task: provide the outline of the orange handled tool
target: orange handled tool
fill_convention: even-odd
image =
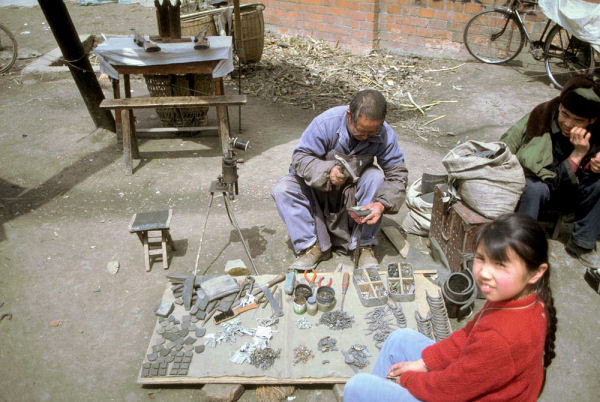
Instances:
[[[348,272],[344,272],[343,274],[342,287],[342,292],[341,307],[341,311],[343,311],[343,306],[345,297],[349,284],[349,274]]]

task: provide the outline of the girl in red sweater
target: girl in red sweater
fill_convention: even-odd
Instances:
[[[351,378],[345,386],[344,401],[535,401],[541,391],[545,368],[549,366],[555,355],[554,348],[556,317],[549,280],[548,244],[543,230],[533,218],[519,214],[507,214],[484,226],[478,234],[473,271],[477,284],[488,299],[483,307],[463,329],[453,332],[451,336],[437,343],[413,330],[403,329],[394,332],[386,339],[371,374],[361,373]],[[385,377],[399,377],[394,381]]]

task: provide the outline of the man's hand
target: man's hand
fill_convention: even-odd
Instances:
[[[402,362],[392,365],[388,371],[388,376],[393,377],[398,377],[396,381],[398,383],[400,383],[400,376],[404,373],[409,371],[424,372],[428,371],[422,359],[418,359],[420,360],[414,361]]]
[[[590,147],[590,143],[591,133],[584,128],[578,127],[573,127],[570,132],[570,141],[574,147],[573,151],[569,157],[575,164],[579,165],[584,156],[586,155]]]
[[[600,173],[600,152],[598,152],[590,161],[590,168],[593,173]]]
[[[330,179],[331,183],[335,186],[339,186],[345,183],[347,177],[346,175],[342,173],[342,170],[340,166],[336,165],[334,165],[330,171]]]
[[[363,217],[359,217],[353,218],[356,223],[360,224],[365,223],[369,225],[372,225],[378,222],[381,217],[383,213],[385,208],[381,202],[375,202],[361,207],[362,211],[367,209],[371,210],[370,214]]]

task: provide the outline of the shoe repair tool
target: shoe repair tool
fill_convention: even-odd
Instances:
[[[285,278],[285,274],[279,274],[264,285],[270,288],[273,288],[272,292],[276,290],[278,283],[282,282]],[[254,289],[251,294],[254,297],[257,304],[260,304],[264,294],[261,286],[254,286]],[[235,307],[238,308],[242,306],[239,304]]]
[[[215,315],[214,320],[215,318],[215,324],[219,324],[223,322],[231,319],[246,311],[257,308],[259,306],[255,303],[251,303],[251,304],[232,310],[231,310]]]
[[[358,269],[358,265],[360,253],[360,246],[362,235],[363,223],[359,223],[357,232],[358,230],[356,247],[354,251],[354,257],[353,255],[354,263],[354,270]],[[352,219],[356,220],[363,217],[367,216],[371,213],[371,209],[360,209],[363,208],[359,206],[355,206],[347,209],[347,210],[350,215]]]
[[[357,175],[355,171],[350,164],[342,155],[335,153],[334,156],[335,160],[339,162],[339,166],[342,168],[342,173],[346,176],[351,178],[352,179],[352,183],[356,183],[359,179],[359,175]]]
[[[317,276],[316,269],[313,268],[312,271],[313,275],[311,279],[308,278],[307,273],[309,271],[304,271],[304,277],[311,290],[311,295],[314,294],[314,289],[315,281]]]
[[[261,286],[261,290],[262,289],[264,294],[269,302],[273,310],[273,316],[278,317],[280,317],[284,315],[284,314],[281,308],[275,299],[269,288],[265,285]]]
[[[295,270],[289,270],[287,274],[286,275],[284,289],[285,293],[289,295],[292,295],[294,291],[296,277],[296,273]]]
[[[348,272],[344,272],[343,274],[342,285],[342,296],[340,310],[343,311],[344,301],[345,297],[349,284],[349,274]]]
[[[327,285],[322,285],[322,282],[325,277],[323,276],[318,279],[317,284],[318,284],[317,289],[323,286],[326,286],[331,287],[332,283],[332,279],[330,276],[328,284],[327,282]]]
[[[194,44],[194,49],[198,50],[202,50],[207,49],[210,47],[207,37],[207,28],[206,28],[196,34],[193,40]]]
[[[133,39],[134,43],[139,46],[145,48],[143,49],[147,52],[156,52],[161,50],[161,48],[155,43],[151,41],[147,40],[139,33],[134,29],[132,28],[131,30],[134,36]]]
[[[200,252],[202,247],[202,243],[215,193],[221,193],[223,197],[224,203],[230,223],[234,226],[240,237],[242,245],[256,275],[260,275],[257,269],[241,230],[237,222],[233,209],[230,205],[229,200],[233,200],[238,193],[238,184],[237,165],[240,161],[236,156],[235,150],[241,150],[246,151],[249,143],[233,138],[226,141],[222,141],[223,151],[225,155],[222,160],[222,174],[217,177],[217,180],[212,182],[210,188],[211,193],[206,215],[205,221],[200,239],[200,243],[195,263],[194,274],[196,274],[198,267]],[[203,273],[204,276],[210,267],[210,265],[206,267]]]
[[[219,324],[218,323],[236,316],[235,311],[239,311],[238,314],[247,310],[241,310],[248,306],[242,306],[240,302],[240,306],[234,310],[232,308],[220,314],[215,315],[215,323]],[[241,284],[239,290],[236,295],[234,300],[238,299],[247,285],[255,280],[249,276],[245,278]]]

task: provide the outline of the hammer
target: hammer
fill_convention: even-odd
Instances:
[[[339,162],[340,162],[344,175],[348,176],[352,179],[352,183],[356,183],[358,181],[359,177],[354,170],[350,165],[348,161],[346,160],[341,156],[335,153],[334,158]]]

